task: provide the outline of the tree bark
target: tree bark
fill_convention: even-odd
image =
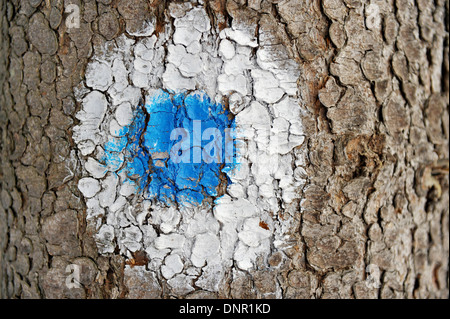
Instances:
[[[5,298],[377,298],[448,298],[449,226],[449,2],[442,0],[425,1],[399,0],[356,1],[352,0],[237,0],[191,1],[191,6],[205,8],[213,34],[232,26],[247,25],[261,44],[266,33],[271,35],[300,69],[297,85],[306,141],[293,152],[306,154],[301,166],[306,182],[297,192],[298,198],[288,205],[284,203],[278,215],[291,214],[290,246],[256,261],[252,268],[244,272],[233,265],[226,271],[218,290],[195,287],[192,291],[177,291],[159,271],[146,271],[149,257],[137,253],[131,258],[117,252],[103,254],[98,251],[95,226],[87,220],[86,199],[77,186],[83,175],[83,161],[73,137],[73,128],[80,123],[76,115],[82,107],[77,96],[84,88],[86,69],[102,45],[125,34],[132,40],[145,19],[153,21],[155,36],[174,29],[173,7],[182,2],[99,0],[77,1],[45,0],[1,0],[0,5],[0,133],[1,137],[0,274],[0,297]],[[69,31],[67,20],[72,14],[64,11],[72,3],[80,9],[79,32]],[[79,286],[67,285],[72,265],[81,266]]]

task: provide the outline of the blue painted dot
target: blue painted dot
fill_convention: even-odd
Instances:
[[[143,193],[145,199],[153,199],[171,205],[175,203],[199,205],[207,195],[214,197],[218,195],[217,188],[224,177],[230,183],[224,172],[229,172],[237,165],[234,141],[227,137],[235,127],[234,119],[221,104],[213,102],[205,93],[196,91],[189,94],[185,92],[173,94],[159,89],[151,96],[147,97],[147,103],[138,106],[133,123],[124,130],[128,133],[122,138],[109,141],[105,144],[105,163],[116,168],[118,154],[122,152],[124,156],[124,170],[133,184],[135,180],[137,191]]]

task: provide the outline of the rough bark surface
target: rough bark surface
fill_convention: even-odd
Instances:
[[[302,69],[298,85],[303,107],[309,114],[303,121],[307,134],[305,168],[308,183],[303,189],[295,218],[298,228],[295,245],[283,256],[275,254],[244,275],[234,279],[231,274],[220,293],[196,290],[186,295],[171,291],[163,278],[138,276],[125,271],[125,258],[117,254],[99,256],[93,236],[94,230],[86,224],[86,205],[77,185],[81,176],[80,164],[71,154],[74,148],[71,128],[77,124],[76,113],[80,108],[74,98],[75,90],[83,80],[86,67],[95,46],[139,26],[147,14],[162,22],[169,1],[118,0],[78,1],[45,0],[2,0],[0,4],[0,149],[1,153],[0,182],[0,297],[7,298],[161,298],[175,297],[198,298],[262,298],[275,296],[275,282],[281,289],[283,298],[448,298],[449,218],[449,102],[449,1],[395,0],[362,1],[346,0],[247,0],[219,0],[202,2],[210,16],[214,28],[221,29],[231,24],[250,23],[255,25],[255,32],[267,30],[275,34]],[[67,32],[65,8],[70,4],[79,5],[81,17],[80,32]],[[81,288],[67,288],[67,265],[81,265]],[[380,285],[367,285],[371,264],[378,267]],[[375,16],[370,4],[376,4],[379,11]],[[160,31],[165,28],[164,23],[156,23]]]

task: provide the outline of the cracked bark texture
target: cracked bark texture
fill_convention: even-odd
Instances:
[[[137,30],[147,17],[157,19],[156,33],[166,28],[162,22],[170,1],[77,0],[1,0],[0,5],[0,137],[1,164],[0,173],[0,297],[5,298],[260,298],[274,296],[275,282],[281,289],[283,298],[448,298],[449,214],[448,176],[449,106],[449,66],[449,1],[397,0],[360,1],[348,0],[247,0],[203,1],[214,27],[219,30],[231,25],[243,23],[255,25],[255,34],[272,33],[300,65],[301,73],[298,84],[302,108],[309,113],[303,120],[307,134],[305,171],[308,181],[301,194],[295,221],[298,225],[295,244],[284,257],[276,253],[237,279],[231,273],[219,294],[198,289],[186,295],[178,295],[169,289],[163,278],[139,276],[125,271],[125,259],[119,255],[99,256],[93,236],[95,231],[85,223],[86,205],[77,185],[80,175],[80,163],[70,155],[74,148],[71,128],[77,124],[76,113],[80,108],[74,97],[74,92],[84,78],[85,69],[96,45],[115,38],[127,30]],[[79,6],[81,17],[79,32],[69,32],[66,27],[64,10],[70,3]],[[71,264],[81,265],[81,288],[69,289],[65,283],[66,267]],[[378,266],[380,286],[367,285],[371,265]],[[371,19],[378,19],[369,8],[373,3],[379,10],[379,25]]]

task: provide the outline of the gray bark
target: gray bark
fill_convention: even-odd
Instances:
[[[449,224],[449,102],[449,1],[381,0],[377,1],[325,0],[246,1],[228,0],[204,1],[214,28],[221,29],[232,23],[249,23],[274,33],[301,66],[301,76],[298,83],[303,108],[309,115],[303,120],[307,133],[307,168],[308,184],[298,203],[296,243],[286,254],[286,260],[275,254],[257,268],[236,279],[230,276],[220,293],[197,290],[187,295],[178,295],[170,291],[163,279],[143,281],[124,273],[125,258],[117,254],[100,256],[93,237],[94,229],[85,222],[86,209],[85,202],[77,187],[80,176],[80,162],[68,167],[65,162],[74,146],[70,130],[78,122],[74,114],[80,109],[74,98],[74,91],[83,79],[86,66],[96,44],[112,39],[150,15],[156,19],[158,28],[164,29],[163,17],[170,2],[154,0],[113,1],[3,0],[0,4],[0,156],[0,297],[5,298],[160,298],[176,297],[197,298],[261,298],[272,294],[276,281],[281,288],[283,298],[448,298]],[[67,34],[64,9],[71,2],[81,8],[81,32]],[[82,265],[81,288],[69,289],[65,283],[66,267],[71,264]],[[380,269],[380,286],[366,285],[373,263]],[[369,2],[376,3],[379,9],[380,27],[373,27]]]

